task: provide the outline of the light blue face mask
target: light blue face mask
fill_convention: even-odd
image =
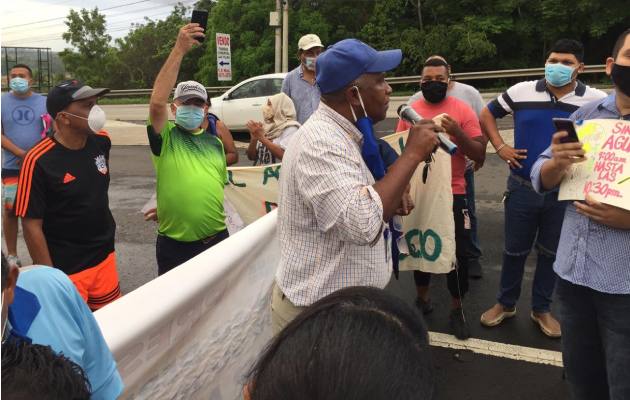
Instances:
[[[311,71],[314,71],[315,69],[316,57],[305,57],[305,61],[304,66]]]
[[[548,83],[552,86],[557,87],[561,87],[566,85],[570,83],[572,79],[574,68],[564,65],[560,63],[554,63],[550,64],[545,64],[545,78]]]
[[[9,85],[11,89],[15,92],[19,94],[23,94],[29,91],[29,83],[27,79],[19,77],[16,77],[11,79]]]
[[[204,109],[196,106],[182,105],[177,107],[175,122],[177,125],[189,131],[199,129],[203,121],[204,115]]]

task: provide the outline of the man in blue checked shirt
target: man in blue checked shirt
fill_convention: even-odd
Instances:
[[[630,365],[630,211],[599,202],[587,196],[586,201],[568,204],[564,218],[554,269],[558,276],[556,291],[560,309],[560,321],[563,335],[562,346],[564,367],[572,396],[574,400],[603,399],[619,400],[630,399],[630,380],[628,374]],[[630,120],[630,28],[618,38],[613,50],[613,57],[606,60],[606,73],[612,77],[615,89],[609,96],[583,106],[570,116],[571,120],[608,119]],[[542,153],[532,168],[531,181],[535,190],[541,193],[556,189],[573,163],[582,161],[585,154],[581,143],[561,143],[560,139],[568,135],[562,131],[553,135],[551,146]]]

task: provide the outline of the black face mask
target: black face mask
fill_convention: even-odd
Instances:
[[[433,103],[438,103],[442,101],[446,97],[446,93],[448,88],[448,83],[444,82],[436,81],[429,81],[421,83],[421,89],[423,96],[428,102]]]
[[[630,97],[630,66],[625,66],[614,63],[612,67],[611,77],[614,84],[621,92]]]

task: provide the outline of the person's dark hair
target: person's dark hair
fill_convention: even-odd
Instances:
[[[30,77],[32,78],[33,76],[32,70],[28,65],[19,63],[12,66],[10,70],[17,68],[23,68],[28,70],[29,72]]]
[[[622,47],[625,42],[627,36],[630,35],[630,28],[628,29],[627,29],[623,32],[621,34],[617,39],[614,45],[612,52],[612,57],[615,61],[616,60]]]
[[[433,371],[426,327],[419,313],[400,299],[380,289],[364,287],[353,287],[338,291],[311,305],[277,335],[263,353],[249,374],[248,384],[251,400],[277,400],[288,399],[321,400],[386,399],[409,400],[431,399],[433,391]]]
[[[438,67],[442,66],[446,68],[447,76],[449,72],[449,67],[448,63],[441,59],[437,58],[430,58],[423,64],[423,68],[426,67]]]
[[[5,256],[3,252],[1,255],[1,289],[3,290],[6,288],[7,280],[9,272],[9,266],[8,261]]]
[[[8,340],[2,346],[2,368],[1,372],[2,384],[2,398],[8,400],[24,400],[28,399],[49,400],[65,399],[74,400],[85,400],[90,399],[91,391],[90,383],[81,367],[63,355],[55,353],[50,346],[46,346],[28,343],[22,340]]]
[[[549,52],[548,51],[548,56],[553,52],[558,53],[573,54],[580,63],[583,62],[584,54],[584,48],[581,42],[571,39],[560,39],[554,43]]]

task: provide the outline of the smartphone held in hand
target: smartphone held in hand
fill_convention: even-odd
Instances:
[[[207,26],[208,15],[209,15],[208,11],[202,10],[193,10],[191,19],[191,23],[197,23],[202,27],[204,31],[203,33],[206,34]],[[204,37],[196,37],[197,41],[202,42],[204,41]]]
[[[578,138],[576,129],[575,124],[572,120],[564,118],[551,118],[557,131],[564,131],[568,132],[568,136],[564,137],[560,139],[561,143],[579,142],[579,138]]]

